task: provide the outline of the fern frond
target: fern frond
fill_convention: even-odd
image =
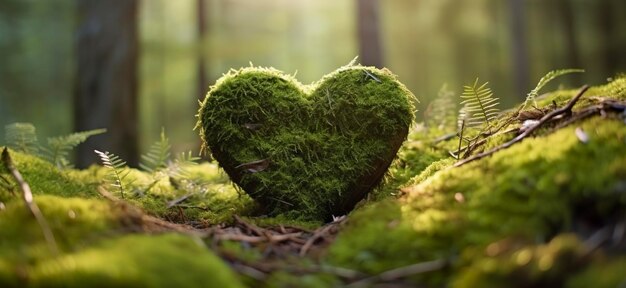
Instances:
[[[193,155],[191,150],[187,152],[183,152],[179,154],[176,158],[168,167],[168,174],[170,177],[181,178],[188,178],[189,172],[185,168],[190,166],[197,165],[201,158]]]
[[[69,152],[78,145],[86,141],[89,137],[100,134],[105,133],[107,129],[96,129],[73,133],[65,136],[53,137],[47,139],[49,148],[44,150],[46,151],[45,158],[61,169],[70,168],[71,164],[68,159]]]
[[[447,84],[443,84],[438,93],[437,98],[433,100],[426,110],[425,115],[426,123],[428,127],[437,127],[441,129],[445,129],[455,125],[454,122],[456,115],[456,105],[454,99],[454,92],[448,89]]]
[[[459,110],[457,120],[457,131],[460,132],[464,129],[469,118],[469,114],[467,111],[467,110],[466,106],[462,106]]]
[[[126,162],[112,153],[95,150],[94,151],[100,158],[104,167],[108,168],[110,172],[104,182],[115,188],[120,192],[122,198],[125,198],[125,190],[123,181],[130,171],[126,169]]]
[[[36,129],[34,125],[30,123],[14,123],[5,125],[5,139],[8,147],[14,150],[29,154],[35,155],[39,154],[39,148],[38,140],[36,134]]]
[[[472,86],[464,86],[464,91],[460,97],[464,99],[461,103],[464,111],[466,120],[465,125],[468,127],[475,127],[485,125],[490,126],[492,121],[496,118],[499,112],[497,107],[499,98],[494,98],[491,89],[487,87],[488,81],[478,87],[478,77]]]
[[[167,162],[169,159],[171,154],[170,152],[171,146],[169,143],[169,139],[166,137],[164,129],[161,129],[160,140],[154,143],[149,149],[147,153],[141,156],[141,158],[143,161],[139,166],[144,170],[150,172],[154,172],[160,169],[167,167]]]
[[[582,73],[586,71],[582,69],[561,69],[559,70],[554,70],[549,72],[544,76],[540,79],[536,87],[528,93],[525,101],[523,107],[526,107],[527,104],[532,101],[534,106],[537,107],[536,99],[540,90],[551,81],[558,77],[566,74],[575,73]]]

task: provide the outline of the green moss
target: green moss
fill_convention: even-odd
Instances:
[[[268,213],[275,215],[289,211],[297,211],[300,216],[308,219],[329,220],[332,215],[344,215],[377,184],[389,165],[406,134],[413,119],[412,95],[389,71],[366,67],[353,66],[342,68],[326,76],[318,82],[311,85],[302,85],[292,77],[272,69],[250,67],[230,72],[218,80],[209,92],[200,110],[198,127],[205,143],[233,181],[239,185],[252,197],[268,209]],[[256,161],[269,165],[248,173],[239,167]]]
[[[96,238],[109,234],[121,228],[121,219],[130,215],[126,214],[120,209],[100,200],[73,198],[65,198],[49,195],[37,195],[35,200],[51,228],[62,251],[71,251],[87,245]],[[23,203],[20,198],[16,198],[6,204],[6,209],[0,212],[0,230],[3,236],[0,242],[0,254],[3,262],[15,263],[22,261],[28,262],[47,257],[51,254],[45,241],[40,227]]]
[[[381,203],[354,213],[348,227],[330,249],[328,259],[334,265],[350,267],[372,273],[414,263],[442,258],[454,257],[469,247],[482,247],[504,238],[513,237],[523,241],[548,240],[563,232],[570,231],[581,217],[588,217],[592,219],[611,219],[626,208],[626,197],[623,190],[626,173],[626,127],[620,119],[595,117],[543,137],[527,139],[521,143],[483,159],[457,168],[441,170],[410,189],[408,197],[398,202],[390,201]],[[417,282],[439,283],[450,276],[450,272],[440,271],[414,278]],[[573,131],[578,126],[590,136],[589,143],[582,143]]]
[[[566,279],[578,270],[585,262],[585,247],[574,234],[564,234],[556,237],[546,244],[538,245],[523,245],[510,239],[495,242],[482,249],[472,250],[464,255],[466,266],[461,269],[451,286],[456,288],[475,287],[562,287]],[[594,285],[590,285],[594,287],[601,287]]]
[[[30,287],[185,287],[243,287],[238,281],[228,267],[206,249],[199,240],[195,241],[187,236],[172,234],[167,234],[158,236],[140,235],[132,235],[110,240],[103,241],[92,247],[78,252],[64,255],[58,258],[40,262],[29,269],[28,282]]]
[[[61,254],[57,256],[52,252],[44,238],[40,227],[19,198],[7,202],[5,209],[0,211],[0,287],[101,287],[118,286],[129,287],[133,286],[152,287],[203,287],[215,285],[222,287],[239,287],[231,271],[204,247],[199,240],[195,241],[187,236],[177,235],[149,236],[133,235],[127,236],[128,232],[142,227],[141,218],[137,211],[96,199],[65,198],[49,195],[37,195],[35,200],[47,221],[54,235]]]
[[[273,288],[302,287],[309,287],[313,288],[322,287],[340,287],[340,282],[334,276],[320,273],[320,274],[295,275],[290,273],[284,272],[276,272],[271,274],[269,278],[266,281],[264,287]]]
[[[206,162],[202,164],[185,167],[185,177],[172,178],[164,172],[149,173],[135,169],[131,169],[124,182],[127,195],[126,201],[142,209],[149,214],[170,220],[174,222],[202,222],[206,225],[221,223],[232,220],[233,215],[246,215],[254,212],[255,206],[252,200],[246,195],[238,192],[225,174],[219,170],[216,164]],[[109,172],[108,168],[95,165],[88,169],[70,172],[72,177],[86,183],[90,183],[90,189],[96,190],[96,185],[101,185]],[[184,196],[189,196],[178,205],[168,208],[168,203]],[[121,194],[117,190],[108,187],[116,197],[121,198]]]
[[[622,256],[617,259],[611,260],[597,261],[585,270],[572,278],[567,282],[565,287],[572,288],[582,288],[589,287],[606,288],[623,287],[626,283],[626,276],[624,272],[626,269],[626,257]]]
[[[89,186],[79,179],[77,179],[65,173],[52,164],[35,156],[17,152],[10,150],[9,152],[14,163],[22,175],[28,182],[32,190],[35,195],[46,194],[50,194],[65,197],[84,197],[88,198],[97,196],[97,192],[88,188]],[[0,175],[13,183],[11,174],[6,169],[4,165],[0,165]],[[2,192],[9,192],[0,184],[0,197],[4,197]]]

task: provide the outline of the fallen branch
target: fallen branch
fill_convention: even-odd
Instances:
[[[323,227],[318,229],[314,232],[313,236],[311,236],[301,248],[299,252],[300,256],[305,256],[309,249],[313,246],[316,241],[324,237],[332,228],[336,227],[339,223],[343,222],[343,220],[338,221],[330,223]]]
[[[260,243],[265,242],[281,242],[289,240],[296,237],[300,237],[302,233],[299,232],[295,233],[276,235],[269,235],[268,237],[264,236],[251,236],[243,234],[220,234],[213,236],[218,240],[223,241],[227,240],[245,242],[252,244]]]
[[[262,229],[254,225],[250,224],[246,222],[240,217],[236,215],[234,215],[235,221],[242,226],[252,232],[258,236],[265,236],[266,234]]]
[[[588,90],[589,86],[585,85],[579,91],[567,104],[567,105],[559,109],[554,110],[549,113],[545,115],[540,119],[538,123],[530,127],[522,133],[513,139],[499,146],[487,151],[477,154],[473,156],[460,161],[454,164],[453,167],[459,167],[470,162],[489,156],[503,149],[505,149],[519,142],[530,135],[536,130],[546,123],[550,120],[559,115],[571,113],[572,108],[584,93]]]
[[[55,256],[59,254],[59,250],[53,233],[47,221],[36,203],[33,199],[33,195],[28,183],[23,178],[19,171],[14,165],[6,147],[5,147],[2,153],[2,160],[5,166],[10,172],[20,187],[25,204],[38,223],[43,233],[45,239],[50,249]]]
[[[448,261],[444,259],[438,259],[436,260],[418,263],[407,266],[396,268],[371,277],[365,278],[356,282],[353,282],[345,287],[369,287],[378,282],[389,282],[401,279],[410,276],[436,271],[441,269],[445,267],[448,263]]]

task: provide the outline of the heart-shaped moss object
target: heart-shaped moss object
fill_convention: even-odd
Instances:
[[[303,85],[292,77],[272,68],[249,67],[231,71],[222,77],[212,86],[200,108],[198,127],[205,145],[234,182],[272,214],[294,212],[296,217],[307,219],[328,220],[347,213],[379,183],[406,137],[413,118],[413,95],[387,70],[361,66],[345,66],[327,75],[312,85]]]

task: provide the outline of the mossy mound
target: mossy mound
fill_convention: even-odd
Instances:
[[[609,114],[585,119],[561,129],[542,129],[536,136],[490,156],[456,168],[449,167],[454,161],[444,160],[434,163],[413,181],[418,185],[403,190],[408,194],[400,200],[387,200],[353,213],[348,226],[330,249],[326,259],[333,265],[347,267],[374,274],[407,265],[441,259],[448,261],[447,268],[412,276],[413,283],[441,286],[445,283],[453,283],[452,287],[532,287],[563,286],[585,267],[592,267],[599,259],[597,253],[589,254],[585,240],[604,227],[619,222],[626,208],[626,126],[621,115]],[[516,244],[503,253],[491,253],[489,248],[506,240]],[[604,86],[591,89],[586,97],[607,96]],[[535,256],[521,262],[515,262],[521,251]],[[576,91],[569,91],[560,103],[568,101]],[[496,141],[494,145],[509,140],[505,138]],[[581,139],[581,130],[587,137]]]
[[[407,134],[413,118],[413,96],[389,71],[359,66],[349,66],[338,69],[312,85],[303,85],[292,77],[274,69],[250,67],[230,72],[219,79],[209,92],[200,109],[198,125],[203,141],[233,181],[239,185],[273,215],[288,212],[308,219],[329,220],[335,215],[344,215],[373,188],[379,183]]]
[[[174,222],[183,222],[192,221],[208,225],[221,223],[231,220],[233,215],[249,214],[256,210],[256,205],[250,198],[236,189],[225,174],[213,163],[202,163],[202,164],[185,167],[185,178],[173,178],[163,172],[151,173],[127,167],[129,173],[124,180],[126,197],[124,200],[142,209],[147,213]],[[118,188],[107,185],[105,180],[111,172],[109,168],[95,165],[83,170],[77,170],[71,169],[61,170],[49,162],[35,156],[22,153],[11,150],[10,154],[17,168],[28,182],[34,195],[54,195],[67,198],[78,197],[89,199],[100,199],[104,198],[97,191],[98,186],[106,187],[117,198],[123,198]],[[0,185],[0,202],[5,202],[15,197],[10,190],[14,193],[19,193],[11,175],[4,166],[0,164],[0,184],[9,183],[5,185]],[[171,206],[167,203],[188,195],[180,205]]]
[[[40,226],[19,198],[9,201],[0,214],[0,286],[5,287],[198,287],[214,286],[225,287],[241,287],[231,270],[215,256],[203,245],[201,240],[180,234],[142,235],[127,234],[134,231],[139,232],[146,228],[139,211],[120,205],[111,204],[101,200],[74,198],[65,198],[49,195],[38,195],[35,199],[49,225],[60,253],[56,254],[44,237]]]
[[[28,179],[29,185],[33,193],[37,195],[42,194],[47,194],[65,197],[81,197],[90,198],[98,195],[94,189],[89,189],[89,182],[72,176],[72,175],[65,173],[49,162],[32,155],[16,152],[11,150],[10,153],[14,163],[25,179]],[[0,165],[0,175],[7,181],[12,182],[12,177],[6,169],[4,165]],[[5,186],[0,186],[0,201],[4,200],[5,195],[1,192],[9,192],[2,188]],[[91,178],[91,182],[100,182],[95,178]]]

